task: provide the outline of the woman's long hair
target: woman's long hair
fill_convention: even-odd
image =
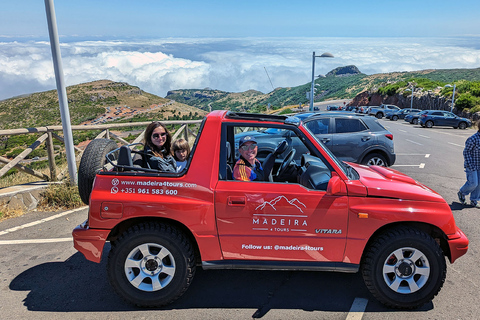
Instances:
[[[145,131],[144,138],[144,142],[145,146],[149,147],[156,156],[160,156],[164,157],[168,155],[171,155],[171,143],[172,139],[171,135],[166,126],[162,123],[158,121],[154,121],[148,125]],[[152,133],[157,127],[161,127],[164,128],[165,132],[167,133],[166,140],[162,148],[163,149],[159,149],[155,144],[154,145],[151,139]]]

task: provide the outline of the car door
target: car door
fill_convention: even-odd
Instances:
[[[437,126],[444,126],[446,125],[446,121],[444,115],[444,113],[440,111],[436,111],[431,113],[430,118],[434,123]]]
[[[443,116],[444,120],[443,119],[444,124],[442,125],[447,126],[458,127],[458,121],[455,115],[456,114],[454,114],[450,112],[443,112]]]
[[[371,145],[376,143],[376,138],[368,129],[361,119],[349,118],[335,118],[334,129],[334,133],[332,134],[333,146],[332,152],[341,160],[353,162],[357,162],[363,151]]]
[[[327,117],[323,118],[319,118],[310,120],[305,123],[305,126],[324,144],[327,148],[333,152],[332,147],[332,136],[331,129],[332,117]]]
[[[316,262],[342,261],[346,243],[348,208],[348,197],[327,195],[326,190],[315,190],[309,189],[297,183],[275,182],[243,181],[220,179],[215,188],[215,210],[219,240],[224,260],[231,260],[295,261]]]

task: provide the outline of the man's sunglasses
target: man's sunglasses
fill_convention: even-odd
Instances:
[[[168,133],[164,132],[159,134],[157,133],[153,134],[152,137],[152,138],[157,139],[161,136],[161,137],[165,137],[167,134]]]
[[[244,151],[250,150],[254,150],[257,146],[257,144],[253,143],[255,144],[245,145],[241,146],[240,148]]]

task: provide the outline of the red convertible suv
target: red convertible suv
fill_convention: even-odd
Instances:
[[[111,243],[107,265],[108,278],[115,291],[128,302],[145,307],[166,305],[181,296],[192,282],[196,268],[213,269],[310,270],[344,272],[361,272],[367,287],[376,298],[387,306],[397,308],[415,308],[433,299],[439,292],[445,280],[447,267],[446,258],[452,263],[468,251],[468,239],[456,225],[450,207],[438,193],[409,177],[391,168],[340,162],[298,118],[294,117],[214,111],[203,120],[184,171],[176,173],[164,173],[132,165],[132,153],[139,152],[132,146],[117,146],[114,141],[103,139],[93,140],[86,149],[79,168],[79,190],[83,200],[89,204],[88,219],[73,231],[74,245],[89,261],[100,262],[106,241]],[[262,162],[265,179],[261,181],[233,181],[231,172],[235,164],[235,140],[243,132],[271,128],[291,131],[283,141]],[[295,157],[297,150],[305,150],[300,159]]]

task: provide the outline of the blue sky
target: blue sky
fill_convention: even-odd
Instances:
[[[61,35],[86,37],[97,36],[106,38],[117,37],[270,37],[286,36],[291,37],[385,37],[414,36],[418,37],[471,35],[480,32],[480,2],[475,0],[445,1],[422,0],[418,1],[352,0],[334,1],[316,0],[278,0],[274,1],[250,0],[234,1],[224,0],[166,0],[127,0],[56,0],[55,5],[59,30]],[[47,34],[45,16],[44,1],[22,0],[17,1],[7,0],[2,2],[0,35],[12,37],[32,36],[44,38]]]
[[[316,59],[316,74],[325,74],[338,66],[355,65],[365,74],[431,69],[480,68],[480,1],[357,1],[282,1],[252,1],[170,0],[166,1],[118,0],[56,0],[55,5],[66,84],[70,85],[102,79],[126,82],[163,97],[172,89],[210,88],[239,93],[251,89],[268,92],[273,89],[266,74],[267,70],[274,87],[297,86],[311,81],[311,53],[331,52],[335,59]],[[33,92],[56,89],[49,43],[44,1],[36,0],[2,1],[0,13],[0,99]]]

